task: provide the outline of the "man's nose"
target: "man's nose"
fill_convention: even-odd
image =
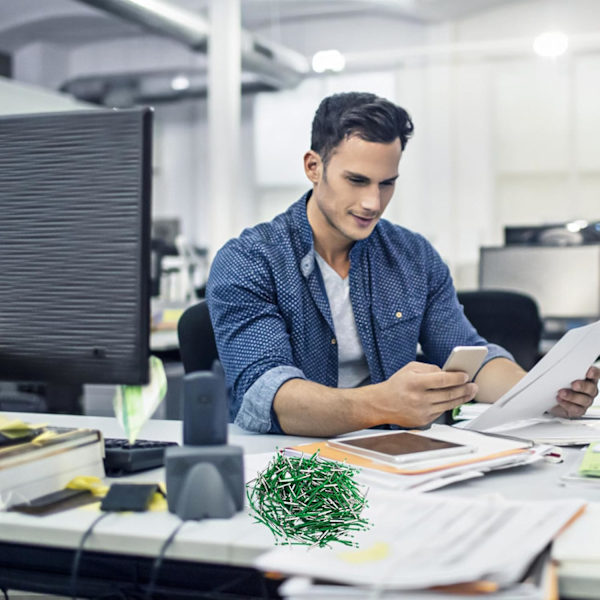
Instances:
[[[362,191],[364,192],[361,199],[361,207],[365,210],[372,212],[379,212],[381,205],[381,192],[378,186],[370,186]]]

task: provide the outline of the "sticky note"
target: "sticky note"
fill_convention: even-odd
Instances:
[[[579,474],[588,477],[600,477],[600,442],[597,442],[590,444],[583,458],[579,468]]]

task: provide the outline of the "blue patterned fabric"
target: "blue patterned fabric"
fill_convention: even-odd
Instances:
[[[292,378],[303,378],[332,387],[337,387],[338,365],[336,337],[323,281],[315,259],[312,231],[306,215],[308,193],[272,221],[244,230],[240,237],[229,241],[218,253],[212,265],[207,287],[207,298],[220,358],[223,365],[229,390],[231,419],[246,430],[281,433],[272,405],[274,396],[283,383]],[[371,384],[383,381],[416,357],[418,342],[429,361],[441,366],[454,346],[487,344],[467,320],[457,300],[449,270],[433,247],[420,235],[381,219],[367,239],[356,242],[350,252],[350,295],[357,328],[370,370]],[[504,349],[488,343],[489,352],[486,362],[500,356],[512,358]]]

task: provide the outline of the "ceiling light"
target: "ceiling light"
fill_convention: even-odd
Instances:
[[[585,228],[588,227],[588,222],[585,220],[576,220],[566,224],[566,229],[571,232],[575,233],[580,231]]]
[[[331,50],[325,50],[315,53],[312,59],[312,67],[315,72],[320,73],[327,71],[341,72],[345,68],[346,63],[345,58],[340,51],[333,49]]]
[[[190,80],[185,75],[179,75],[174,77],[171,81],[171,86],[173,90],[180,91],[187,90],[190,86]]]
[[[563,33],[559,31],[551,31],[540,34],[536,37],[533,43],[533,48],[536,54],[545,58],[556,58],[565,53],[568,47],[568,37]]]

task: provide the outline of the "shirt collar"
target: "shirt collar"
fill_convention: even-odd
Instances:
[[[304,277],[308,278],[314,270],[315,262],[314,240],[312,230],[307,218],[306,206],[313,190],[309,190],[296,202],[290,207],[291,221],[295,231],[296,242],[299,246],[300,266],[301,271]]]
[[[296,202],[290,207],[292,220],[294,227],[298,233],[300,248],[300,268],[302,273],[305,278],[309,277],[313,271],[315,266],[315,256],[313,232],[308,220],[306,208],[307,203],[313,191],[309,190]],[[369,240],[373,233],[367,239],[356,241],[350,251],[350,255],[351,263],[358,260],[366,248]]]

